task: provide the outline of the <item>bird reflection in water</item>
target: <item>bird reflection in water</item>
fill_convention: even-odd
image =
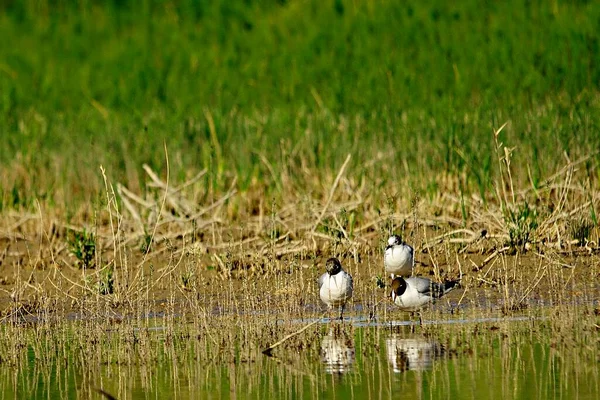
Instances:
[[[326,372],[332,374],[343,374],[351,370],[355,360],[355,352],[352,338],[338,326],[330,329],[328,334],[323,337],[321,344],[321,358],[326,367]]]
[[[444,352],[442,345],[440,343],[421,337],[403,338],[397,335],[393,335],[386,339],[386,344],[388,360],[394,372],[399,373],[409,370],[422,371],[431,369],[435,359],[440,358]]]

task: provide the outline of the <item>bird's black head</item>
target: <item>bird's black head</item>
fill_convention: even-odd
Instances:
[[[406,290],[407,288],[407,284],[405,280],[401,277],[397,277],[392,280],[391,286],[392,290],[390,294],[393,300],[397,297],[402,295]]]
[[[337,258],[331,258],[327,260],[326,265],[326,270],[329,275],[335,275],[338,273],[342,270],[342,266],[340,262]]]

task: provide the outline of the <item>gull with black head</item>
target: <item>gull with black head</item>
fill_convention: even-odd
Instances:
[[[384,255],[384,264],[386,272],[390,273],[392,279],[396,276],[408,276],[412,275],[414,264],[414,249],[409,245],[403,241],[399,235],[394,234],[389,237],[387,246],[386,247]]]
[[[318,281],[319,285],[319,292],[321,300],[331,309],[337,307],[340,309],[339,319],[343,319],[343,313],[346,302],[352,297],[353,289],[353,281],[351,275],[345,271],[344,271],[340,262],[337,258],[329,258],[326,263],[326,272],[320,276]]]
[[[428,278],[418,277],[402,278],[404,277],[396,277],[391,284],[392,289],[390,295],[392,300],[401,310],[412,312],[419,311],[428,304],[432,303],[460,285],[460,281],[456,280],[452,281],[447,281],[443,283],[434,282]],[[422,326],[422,318],[419,312],[419,319]]]

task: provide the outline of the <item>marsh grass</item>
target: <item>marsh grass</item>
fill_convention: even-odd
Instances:
[[[4,397],[91,397],[97,387],[123,398],[169,390],[173,396],[257,397],[275,393],[281,396],[392,397],[399,383],[413,397],[522,397],[598,393],[598,279],[600,275],[598,211],[598,130],[598,68],[592,61],[598,41],[594,23],[599,8],[590,4],[484,5],[469,1],[461,6],[382,3],[379,8],[368,4],[297,2],[203,6],[186,2],[157,4],[57,5],[28,1],[11,4],[0,18],[0,34],[14,45],[0,48],[0,128],[4,133],[0,145],[0,364],[0,386],[15,388]],[[382,276],[385,239],[396,232],[416,248],[417,273],[437,280],[462,278],[462,287],[424,311],[425,326],[403,326],[411,321],[386,301],[388,278]],[[316,324],[279,346],[270,360],[259,352],[322,315],[315,281],[332,255],[354,276],[355,290],[344,325]],[[397,355],[407,373],[394,375],[384,352],[389,334],[435,340],[446,349],[429,373],[408,371],[408,354]],[[335,366],[323,364],[335,348],[356,358],[344,376],[327,375]]]
[[[408,202],[398,197],[390,197],[384,202],[365,184],[357,185],[354,176],[346,170],[350,158],[321,185],[322,195],[301,198],[301,208],[294,202],[265,205],[259,193],[240,193],[234,186],[222,196],[204,203],[200,174],[185,182],[173,184],[167,168],[164,179],[146,165],[147,191],[144,196],[137,195],[120,183],[113,184],[103,170],[106,190],[102,208],[95,210],[93,227],[68,225],[43,210],[38,214],[7,225],[15,227],[16,236],[3,253],[2,263],[18,273],[5,276],[5,292],[21,304],[29,297],[34,304],[39,299],[60,297],[78,308],[86,298],[97,298],[99,292],[115,307],[146,301],[175,289],[177,297],[202,293],[236,298],[247,292],[274,303],[286,298],[284,311],[294,315],[313,302],[316,289],[313,282],[321,271],[323,260],[330,256],[339,257],[346,269],[356,276],[358,298],[372,305],[378,302],[377,279],[381,280],[380,262],[385,239],[390,232],[399,232],[417,249],[418,273],[431,275],[438,280],[463,276],[472,283],[495,286],[523,285],[523,295],[510,308],[526,300],[538,284],[547,282],[548,268],[576,270],[578,277],[587,269],[597,272],[598,227],[590,223],[589,212],[597,207],[598,193],[585,188],[586,174],[577,167],[590,158],[585,157],[561,168],[534,190],[517,190],[522,184],[511,178],[510,163],[499,159],[508,170],[497,183],[500,202],[484,202],[477,195],[467,199],[448,191],[442,198],[431,201],[415,196]],[[584,240],[574,238],[574,221],[582,221],[576,229]],[[446,213],[435,216],[440,204],[445,204]],[[140,251],[139,241],[151,244]],[[19,235],[24,238],[39,238],[32,241],[18,239]],[[506,259],[507,252],[514,254],[516,258]],[[469,218],[465,221],[463,209],[467,210]],[[509,296],[506,292],[502,296],[510,303]],[[258,209],[246,208],[258,203]],[[75,263],[67,256],[75,255]]]

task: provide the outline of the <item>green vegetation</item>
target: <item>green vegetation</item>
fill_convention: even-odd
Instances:
[[[243,1],[141,0],[97,1],[0,0],[0,332],[1,391],[11,397],[94,397],[99,386],[120,398],[155,397],[301,397],[388,398],[404,383],[409,397],[566,397],[598,397],[599,262],[600,150],[600,7],[593,1],[488,2],[469,0],[453,5],[446,1]],[[438,280],[461,278],[461,288],[422,312],[426,325],[412,327],[386,297],[390,282],[381,262],[385,240],[394,232],[415,247],[416,274]],[[336,327],[315,319],[324,311],[314,286],[327,258],[336,256],[353,276],[354,290],[345,322]],[[409,354],[395,354],[398,368],[385,361],[388,339],[404,339],[411,335],[438,342],[448,351],[429,371],[405,371]],[[355,351],[354,370],[342,379],[329,379],[326,351],[346,346]],[[260,352],[276,343],[271,360]]]
[[[104,295],[113,294],[115,290],[114,273],[114,268],[111,266],[107,266],[102,270],[100,271],[99,275],[99,279],[97,283],[98,293]]]
[[[595,225],[590,219],[584,218],[579,218],[579,219],[572,221],[570,225],[570,230],[571,238],[581,245],[585,244],[590,238],[590,236]]]
[[[598,130],[600,66],[595,60],[600,51],[600,8],[593,2],[463,2],[455,6],[443,1],[428,2],[271,1],[263,2],[148,1],[72,2],[25,1],[4,3],[0,9],[0,132],[0,164],[3,168],[0,202],[2,208],[34,207],[34,199],[69,209],[98,198],[104,187],[97,167],[102,164],[111,178],[139,191],[142,184],[141,167],[145,162],[157,171],[165,171],[164,143],[169,151],[171,174],[177,181],[205,167],[210,171],[203,180],[212,195],[226,190],[235,175],[240,190],[260,189],[281,197],[282,175],[301,188],[307,184],[301,168],[308,165],[315,176],[331,175],[350,152],[353,156],[350,173],[394,194],[400,182],[433,196],[441,189],[440,172],[460,177],[460,191],[491,198],[495,176],[493,130],[509,122],[500,140],[517,148],[514,162],[523,166],[513,173],[520,182],[537,184],[564,162],[564,153],[574,160],[600,147]],[[588,173],[594,179],[598,175],[597,162],[592,162]]]
[[[70,231],[67,239],[70,252],[76,259],[75,264],[81,268],[91,268],[95,266],[96,248],[96,239],[93,233],[85,230],[77,231],[74,230]]]
[[[507,214],[505,217],[509,235],[509,244],[512,249],[517,250],[517,249],[525,251],[525,246],[530,243],[531,240],[538,225],[536,211],[531,209],[526,202],[515,210],[511,209],[507,210]]]

